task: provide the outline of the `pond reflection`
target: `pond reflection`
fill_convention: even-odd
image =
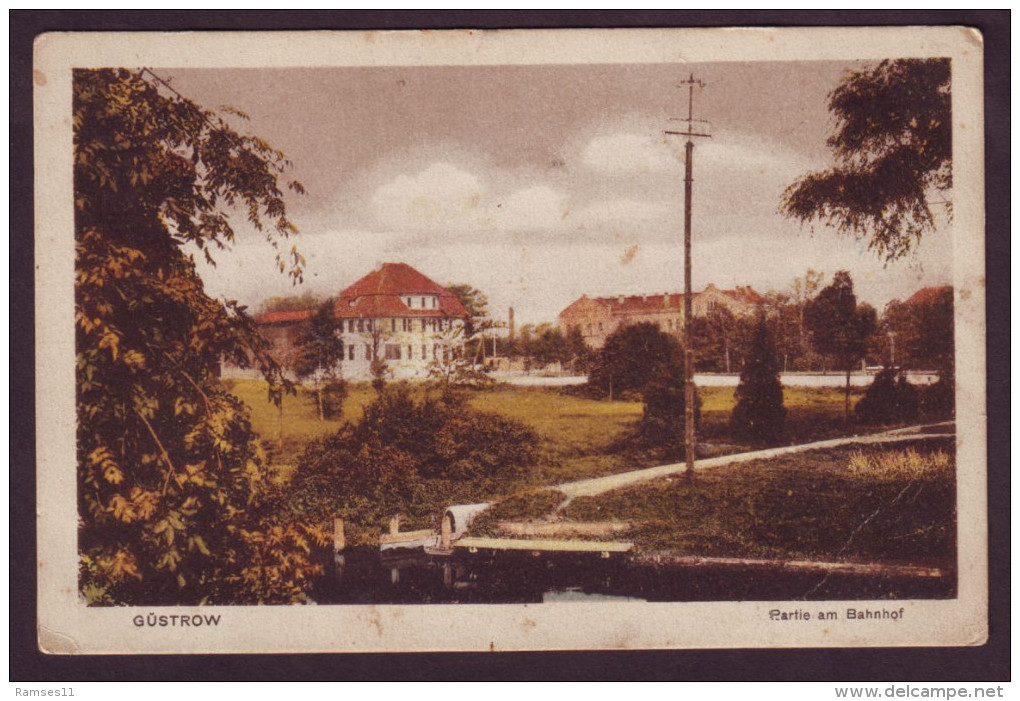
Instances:
[[[444,556],[428,555],[421,551],[380,551],[371,549],[350,549],[336,556],[332,572],[317,584],[313,597],[318,604],[373,604],[474,603],[523,604],[584,601],[638,602],[643,601],[756,601],[858,599],[947,598],[955,596],[955,578],[930,579],[794,572],[727,568],[659,566],[635,563],[626,554],[603,559],[589,555],[516,552],[471,555],[459,552]]]

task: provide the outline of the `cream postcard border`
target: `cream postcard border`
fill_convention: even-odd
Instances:
[[[34,61],[38,594],[38,640],[46,653],[222,653],[529,650],[766,647],[950,646],[983,644],[988,628],[986,468],[983,90],[983,43],[978,31],[960,27],[905,27],[901,28],[772,28],[348,32],[54,33],[37,38]],[[957,370],[958,494],[958,599],[880,602],[906,608],[902,620],[770,622],[768,611],[776,607],[840,610],[864,602],[556,603],[528,605],[279,606],[253,607],[87,607],[79,600],[76,508],[71,72],[74,67],[279,67],[419,65],[462,65],[854,60],[929,56],[952,58],[954,186],[954,270]],[[218,614],[217,627],[182,628],[135,626],[133,618],[150,614]]]

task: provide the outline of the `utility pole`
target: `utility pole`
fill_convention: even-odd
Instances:
[[[677,87],[688,87],[688,115],[685,121],[687,130],[679,131],[666,130],[666,134],[686,137],[685,149],[684,208],[684,325],[683,333],[685,388],[685,438],[686,480],[693,481],[696,442],[694,420],[694,407],[693,354],[691,341],[692,293],[691,232],[694,137],[710,137],[709,133],[695,132],[695,122],[704,123],[693,118],[693,94],[695,85],[704,88],[704,82],[694,79],[692,73],[687,80],[682,81]]]

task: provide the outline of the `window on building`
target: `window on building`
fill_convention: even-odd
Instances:
[[[385,360],[397,360],[401,359],[401,346],[398,344],[385,344]]]
[[[423,310],[426,306],[426,299],[427,298],[423,297],[421,299],[421,308],[423,308]]]
[[[396,318],[392,318],[391,321],[391,331],[396,331]]]
[[[427,320],[423,318],[421,321],[421,327],[422,333],[426,331],[427,324]]]
[[[368,331],[372,331],[373,329],[373,320],[369,318],[366,322],[366,327]]]
[[[357,331],[359,332],[363,332],[364,330],[364,320],[362,319],[358,319],[357,322]]]
[[[369,344],[364,344],[365,353],[364,356],[365,360],[372,360],[372,346]]]
[[[427,358],[427,348],[425,344],[421,344],[421,356],[422,360],[426,360]]]
[[[410,360],[414,359],[413,358],[413,349],[411,344],[408,344],[407,349],[407,358]]]
[[[348,348],[348,358],[351,362],[355,360],[355,346],[353,345],[349,345]]]

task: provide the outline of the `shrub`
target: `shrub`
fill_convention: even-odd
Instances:
[[[779,375],[779,369],[773,342],[762,315],[750,352],[750,356],[741,373],[740,382],[735,392],[736,404],[731,415],[730,424],[735,435],[755,443],[770,444],[780,441],[784,431],[785,409],[783,405],[783,391]]]
[[[299,458],[289,498],[292,511],[317,518],[343,517],[356,528],[370,529],[378,527],[382,520],[397,512],[408,515],[410,521],[424,519],[455,500],[476,499],[510,488],[524,478],[536,458],[537,435],[526,425],[505,417],[473,409],[460,396],[451,392],[416,400],[405,386],[390,386],[365,408],[363,418],[355,424],[348,424],[331,436],[311,442]]]
[[[679,460],[685,458],[685,391],[682,367],[677,367],[651,381],[645,391],[643,412],[639,427],[640,436],[647,444],[663,448],[668,457]],[[701,411],[701,400],[695,386],[694,405],[695,431],[700,427]]]
[[[905,375],[892,368],[886,368],[878,373],[865,394],[855,408],[855,415],[859,423],[868,424],[881,424],[902,423],[915,420],[918,413],[918,394],[916,389],[907,382]]]
[[[920,403],[921,411],[927,420],[946,420],[955,417],[955,380],[952,365],[947,369],[942,371],[938,381],[933,385],[922,389],[920,395]]]

